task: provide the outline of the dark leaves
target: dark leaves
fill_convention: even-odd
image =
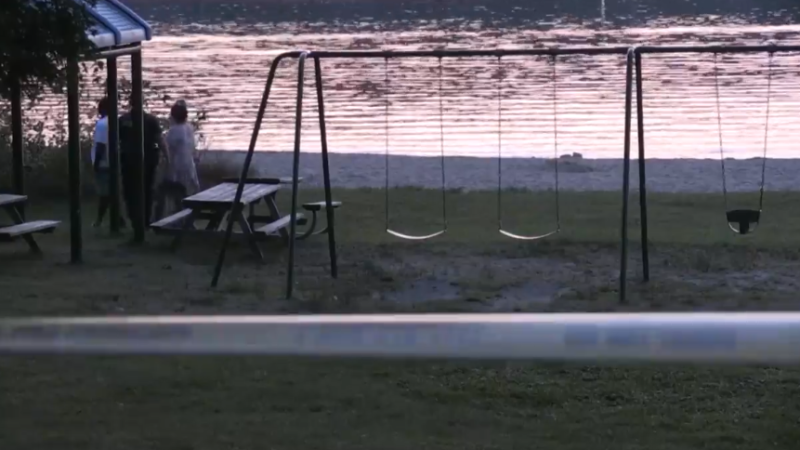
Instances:
[[[10,98],[12,84],[19,82],[24,95],[33,99],[40,93],[42,88],[63,89],[66,63],[71,57],[80,57],[93,49],[93,45],[85,33],[91,20],[83,4],[74,0],[0,0],[0,98]]]

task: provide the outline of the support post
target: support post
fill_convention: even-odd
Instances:
[[[277,56],[271,63],[264,91],[255,122],[247,154],[241,171],[233,204],[230,211],[223,241],[218,257],[211,283],[212,288],[216,287],[218,284],[225,258],[228,245],[231,237],[237,211],[236,210],[243,194],[244,185],[248,175],[267,105],[269,97],[277,69],[280,63],[289,54],[283,54]]]
[[[82,228],[81,205],[81,161],[79,83],[79,68],[77,58],[71,58],[67,64],[67,94],[68,116],[68,155],[70,214],[70,235],[71,263],[82,263]]]
[[[119,101],[118,86],[117,57],[111,57],[106,60],[107,74],[107,97],[109,101],[108,119],[108,147],[109,167],[110,175],[109,179],[110,211],[110,232],[114,235],[118,234],[120,230],[120,220],[121,216],[120,205],[120,169],[119,146],[119,110],[118,105]]]
[[[293,293],[294,281],[294,261],[295,257],[297,205],[300,150],[302,127],[302,116],[304,85],[305,62],[309,54],[306,52],[301,54],[298,60],[297,92],[296,105],[295,128],[293,159],[292,185],[291,216],[289,238],[289,252],[287,266],[287,281],[286,298],[291,299]]]
[[[337,254],[335,238],[335,217],[332,205],[332,197],[330,177],[325,113],[323,91],[323,85],[321,67],[321,62],[319,57],[314,57],[315,81],[317,98],[322,160],[327,222],[327,229],[331,274],[332,278],[337,278],[338,274]]]
[[[644,130],[643,93],[642,54],[635,50],[635,57],[637,108],[638,148],[639,190],[641,242],[643,279],[646,283],[650,279],[648,225],[646,185],[646,169]]]
[[[131,187],[134,193],[132,197],[134,214],[131,218],[134,235],[133,239],[134,243],[143,243],[145,239],[145,206],[144,195],[145,191],[144,174],[144,140],[143,131],[144,127],[143,108],[143,77],[142,54],[140,50],[131,55],[131,78],[132,82],[131,107],[133,130],[133,155],[126,155],[126,162],[130,156],[131,168]]]
[[[621,237],[620,285],[619,288],[619,295],[620,303],[626,303],[627,266],[628,244],[628,221],[630,161],[630,138],[632,114],[632,89],[634,54],[632,48],[627,54],[625,112],[624,145],[622,202]]]
[[[11,86],[12,144],[12,165],[13,185],[14,193],[18,195],[24,195],[24,158],[23,153],[24,149],[23,134],[22,103],[22,94],[20,84],[18,80],[14,80]]]

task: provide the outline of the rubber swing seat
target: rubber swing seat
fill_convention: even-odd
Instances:
[[[726,213],[727,220],[731,229],[741,235],[745,235],[755,230],[760,220],[760,215],[761,211],[757,210],[748,210],[741,209],[728,211]]]

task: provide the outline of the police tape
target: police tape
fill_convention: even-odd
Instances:
[[[471,314],[288,316],[179,316],[84,318],[37,318],[0,320],[0,353],[160,354],[275,355],[365,357],[555,360],[592,362],[609,361],[800,364],[800,313],[633,313],[629,314]]]

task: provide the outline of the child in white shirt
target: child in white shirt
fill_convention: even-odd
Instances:
[[[98,206],[96,219],[93,226],[100,227],[110,204],[110,169],[108,149],[108,98],[104,97],[98,103],[97,110],[99,119],[96,121],[93,137],[93,146],[91,152],[91,158],[95,179],[96,193],[98,197]],[[124,226],[121,217],[120,224]]]

